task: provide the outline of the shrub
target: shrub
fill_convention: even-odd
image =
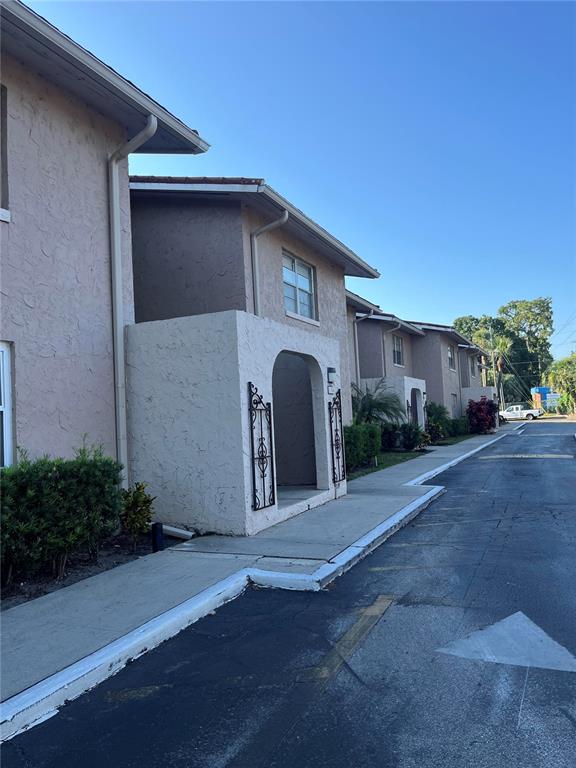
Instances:
[[[470,430],[469,425],[468,419],[465,417],[461,417],[450,420],[450,428],[449,426],[451,436],[460,436],[468,434]]]
[[[366,436],[367,463],[371,462],[373,458],[379,454],[381,449],[381,427],[376,424],[365,424]]]
[[[495,402],[483,396],[479,401],[470,400],[466,410],[469,426],[469,432],[477,434],[483,434],[495,428],[498,408]]]
[[[399,428],[401,444],[404,449],[408,451],[416,449],[421,443],[423,433],[419,426],[412,423],[404,423]]]
[[[427,433],[430,439],[430,443],[435,444],[439,442],[445,435],[443,429],[437,424],[433,422],[428,422]]]
[[[385,452],[394,450],[396,448],[398,440],[398,427],[391,424],[384,423],[381,427],[381,450]]]
[[[83,447],[72,460],[44,457],[31,462],[26,456],[17,465],[3,469],[0,474],[0,491],[2,498],[2,531],[1,548],[3,580],[8,583],[16,576],[27,577],[41,570],[51,567],[53,573],[59,577],[63,576],[69,553],[83,549],[96,556],[101,542],[118,527],[121,507],[120,483],[121,465],[111,458],[104,456],[101,448],[87,448]]]
[[[347,470],[350,471],[370,464],[375,456],[380,452],[381,438],[381,429],[379,425],[373,424],[357,424],[344,427],[344,432],[346,463]]]
[[[153,515],[153,502],[156,499],[146,492],[147,484],[143,482],[137,482],[131,488],[122,491],[123,508],[121,514],[121,523],[123,532],[132,539],[133,549],[135,549],[138,536],[146,534],[150,527]]]
[[[426,414],[428,423],[433,423],[441,428],[445,426],[450,419],[448,409],[442,405],[431,401],[426,404]]]

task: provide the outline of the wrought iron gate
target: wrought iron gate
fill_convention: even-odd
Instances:
[[[271,403],[265,403],[256,386],[248,382],[249,404],[251,456],[253,500],[252,509],[257,510],[274,505],[276,497],[274,466]]]
[[[329,412],[331,445],[333,476],[334,483],[340,482],[346,479],[345,455],[344,448],[342,418],[341,395],[341,390],[339,389],[328,406]]]

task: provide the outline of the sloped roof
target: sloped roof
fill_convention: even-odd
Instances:
[[[195,154],[205,152],[210,146],[195,130],[189,127],[132,83],[18,0],[0,0],[0,45],[2,52],[10,55],[58,86],[74,94],[99,112],[123,126],[130,138],[144,128],[150,113],[158,119],[157,133],[137,151],[148,153],[175,154]]]

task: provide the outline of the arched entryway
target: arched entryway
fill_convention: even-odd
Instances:
[[[410,411],[410,416],[412,423],[420,427],[424,427],[424,421],[423,398],[421,390],[417,388],[411,388]]]
[[[311,366],[316,362],[303,355],[283,350],[277,357],[274,366],[272,376],[275,468],[279,504],[291,503],[304,498],[317,492],[317,475],[314,406],[314,386],[311,374]]]

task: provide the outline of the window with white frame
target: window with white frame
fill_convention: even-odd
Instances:
[[[305,263],[288,253],[284,252],[283,257],[283,273],[284,305],[287,312],[315,320],[317,319],[316,302],[315,271],[313,267]]]
[[[8,466],[12,464],[12,413],[11,390],[11,375],[10,346],[4,342],[0,342],[0,466]]]
[[[404,366],[404,346],[402,337],[396,336],[398,335],[393,335],[393,364],[400,366]]]
[[[456,368],[455,349],[453,345],[449,345],[448,348],[448,360],[449,368],[452,370],[456,370]]]
[[[470,373],[471,377],[476,377],[476,359],[473,355],[469,357],[470,369]]]

